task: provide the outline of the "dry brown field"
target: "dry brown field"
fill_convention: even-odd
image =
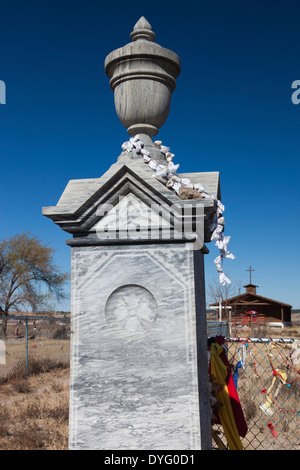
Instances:
[[[30,354],[28,375],[24,375],[24,360],[16,364],[9,374],[5,376],[0,374],[0,450],[68,450],[69,382],[69,365],[67,361],[60,361],[59,356],[53,360],[49,359],[53,350],[57,353],[60,349],[57,342],[43,339],[43,346],[45,355],[39,356],[39,352],[42,348],[30,348]],[[239,336],[256,336],[263,333],[262,337],[285,337],[300,338],[300,327],[288,327],[283,330],[253,331],[244,331],[237,332]],[[10,350],[10,357],[20,356],[22,352],[16,349],[21,345],[15,342],[16,351]],[[69,344],[68,340],[64,344],[64,350],[68,351]],[[266,437],[272,441],[274,449],[274,439],[266,433]],[[37,340],[32,340],[29,345],[37,344]],[[245,408],[245,413],[250,413],[249,409]]]
[[[5,380],[0,387],[0,450],[67,450],[68,446],[69,381],[69,369],[66,365],[47,370],[47,364],[42,366],[38,365],[36,373],[32,370],[32,374],[25,378],[23,373],[12,376]]]

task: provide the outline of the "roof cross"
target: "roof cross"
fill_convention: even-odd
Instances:
[[[251,268],[251,264],[250,267],[247,271],[246,269],[246,271],[250,272],[250,285],[252,283],[252,279],[251,274],[254,270],[255,272],[255,270]]]

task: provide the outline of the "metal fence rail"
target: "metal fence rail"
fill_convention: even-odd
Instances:
[[[300,393],[300,384],[299,367],[300,358],[299,351],[300,345],[298,340],[281,338],[277,339],[265,338],[226,338],[226,346],[227,356],[231,366],[239,397],[248,428],[247,436],[241,439],[244,449],[249,450],[300,450],[300,442],[299,425],[300,405],[299,401]],[[220,439],[226,445],[226,439],[221,426],[213,425]],[[212,447],[217,448],[215,442]]]
[[[214,322],[207,322],[207,335],[209,339],[218,336],[224,336],[226,340],[225,347],[228,359],[232,367],[232,371],[248,429],[247,436],[241,440],[245,450],[300,450],[299,420],[300,408],[299,398],[300,394],[300,340],[286,339],[228,337],[228,322]],[[54,318],[35,316],[17,317],[6,317],[7,323],[7,335],[5,340],[0,340],[0,380],[21,366],[27,374],[33,362],[60,362],[69,364],[70,358],[70,318]],[[214,425],[214,429],[223,443],[227,446],[226,439],[222,427]],[[213,448],[217,450],[217,446],[213,440]]]
[[[208,338],[218,336],[228,337],[228,321],[207,321],[207,334]]]
[[[54,363],[69,363],[70,359],[70,319],[63,317],[23,316],[9,316],[7,317],[0,317],[0,323],[6,321],[6,337],[0,341],[0,379],[17,372],[17,370],[24,369],[24,373],[28,374],[31,365],[39,363],[39,366]]]

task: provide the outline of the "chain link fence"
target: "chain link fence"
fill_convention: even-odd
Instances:
[[[220,325],[219,329],[208,322],[208,338],[219,335],[226,338],[225,347],[228,359],[232,368],[232,373],[248,428],[245,438],[241,438],[242,443],[245,450],[300,450],[299,418],[300,412],[300,405],[299,401],[300,393],[300,341],[292,338],[281,338],[277,339],[265,338],[250,338],[228,337],[224,333],[226,325]],[[214,424],[213,428],[226,449],[227,443],[222,427]],[[213,441],[213,449],[221,448]]]
[[[220,336],[227,337],[228,335],[228,322],[226,321],[207,321],[207,334],[208,338],[211,338],[216,336]]]
[[[299,422],[300,406],[299,402],[300,392],[300,378],[299,374],[300,356],[300,341],[295,339],[285,339],[228,337],[228,322],[209,321],[207,325],[207,337],[224,336],[226,339],[226,350],[228,359],[232,367],[232,373],[248,428],[245,438],[241,438],[244,449],[249,450],[300,450]],[[38,364],[46,367],[60,363],[69,366],[70,356],[70,319],[62,317],[53,318],[36,316],[17,317],[6,317],[6,339],[0,341],[0,381],[10,375],[21,369],[26,373],[31,372],[31,368]],[[227,446],[225,435],[221,426],[212,425],[225,447]],[[213,449],[219,448],[213,440]],[[4,320],[2,316],[0,322]]]
[[[23,372],[27,374],[34,371],[34,367],[47,370],[53,365],[62,364],[69,364],[70,360],[70,319],[63,317],[21,316],[0,317],[0,326],[3,327],[3,322],[6,322],[5,329],[6,331],[5,338],[0,341],[0,380],[6,377]]]

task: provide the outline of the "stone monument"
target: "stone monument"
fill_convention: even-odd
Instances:
[[[70,180],[56,206],[43,208],[43,214],[73,236],[67,243],[71,248],[72,271],[71,330],[70,436],[69,441],[70,449],[149,450],[187,450],[210,449],[211,445],[204,266],[205,243],[211,239],[211,222],[215,215],[215,202],[213,198],[195,197],[184,199],[174,189],[174,181],[203,183],[211,195],[219,197],[219,176],[217,172],[181,174],[173,174],[167,185],[164,170],[167,158],[170,164],[173,155],[162,144],[152,139],[167,119],[176,79],[180,72],[180,59],[175,53],[154,43],[155,35],[146,19],[142,17],[134,27],[129,44],[110,53],[105,59],[105,68],[114,96],[117,115],[131,136],[118,159],[103,176],[90,179]],[[162,172],[153,177],[153,162]]]

